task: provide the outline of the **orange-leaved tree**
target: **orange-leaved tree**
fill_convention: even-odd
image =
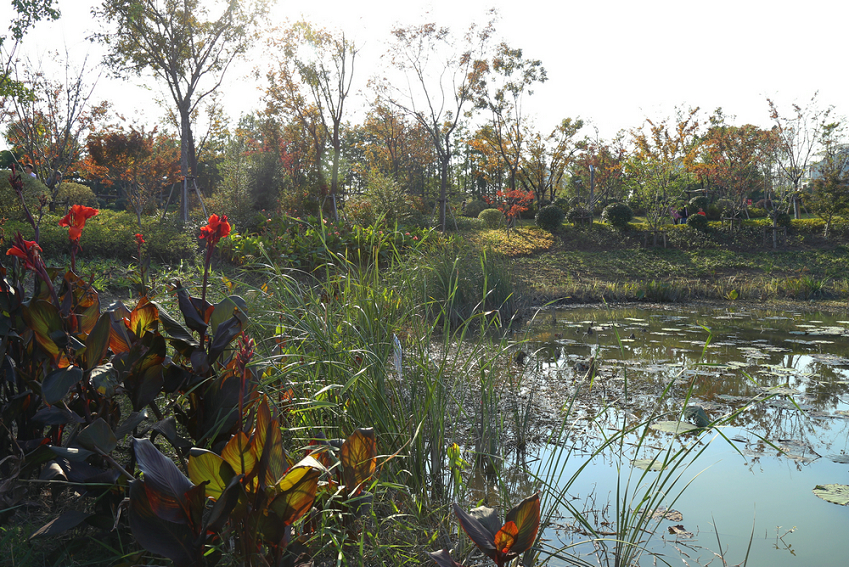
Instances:
[[[148,132],[144,128],[138,129],[132,125],[128,128],[114,125],[90,134],[87,142],[88,154],[81,169],[90,177],[110,186],[117,186],[136,215],[138,224],[141,228],[141,215],[165,185],[178,182],[180,173],[179,158],[179,144],[173,136],[158,133],[156,128]]]

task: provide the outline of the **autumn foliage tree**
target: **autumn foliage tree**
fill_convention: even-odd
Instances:
[[[88,154],[83,164],[83,169],[90,178],[98,179],[104,184],[119,187],[129,207],[136,215],[140,228],[142,214],[163,187],[178,182],[180,173],[178,141],[171,136],[158,133],[155,128],[148,133],[143,128],[114,126],[89,135],[87,143]]]
[[[647,222],[653,228],[657,228],[665,216],[672,199],[680,195],[689,179],[689,173],[686,169],[684,159],[695,143],[699,124],[697,117],[698,108],[686,110],[677,109],[674,118],[667,118],[660,121],[646,120],[642,128],[632,131],[632,141],[634,145],[634,151],[627,164],[627,171],[636,182],[636,192],[641,205],[645,208]]]
[[[688,169],[696,175],[699,180],[718,190],[720,194],[731,201],[735,213],[742,211],[750,193],[764,190],[763,169],[772,153],[775,142],[774,133],[751,125],[735,126],[727,124],[721,109],[717,109],[710,121],[710,126],[699,142],[689,153],[685,159]]]

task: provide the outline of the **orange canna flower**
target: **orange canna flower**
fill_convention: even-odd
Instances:
[[[141,233],[137,233],[136,235],[135,233],[135,239],[136,243],[140,246],[145,243],[145,239],[144,241],[143,236]]]
[[[72,242],[79,242],[84,225],[88,219],[99,214],[99,210],[82,205],[73,205],[67,215],[59,221],[59,226],[65,227],[69,228],[68,234],[69,238]]]
[[[223,215],[219,218],[218,214],[212,214],[209,218],[208,225],[201,227],[201,234],[199,238],[202,240],[206,240],[208,246],[213,245],[220,241],[220,239],[228,236],[231,230],[231,226],[227,220],[227,216]]]
[[[26,241],[21,238],[16,238],[14,245],[7,250],[6,255],[18,257],[24,260],[25,265],[25,269],[32,270],[37,270],[39,254],[43,251],[35,241]]]

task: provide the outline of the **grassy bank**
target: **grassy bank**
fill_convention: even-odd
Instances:
[[[849,246],[840,233],[827,240],[819,236],[819,227],[796,227],[778,249],[762,242],[762,228],[755,224],[731,236],[717,227],[706,235],[683,227],[670,228],[666,246],[644,247],[644,235],[637,228],[622,233],[598,224],[589,229],[565,228],[552,239],[548,233],[528,228],[512,235],[504,231],[486,231],[459,237],[482,246],[489,247],[511,258],[510,265],[517,298],[523,305],[537,305],[553,301],[580,303],[603,301],[659,301],[666,302],[739,299],[757,301],[800,300],[849,300]]]

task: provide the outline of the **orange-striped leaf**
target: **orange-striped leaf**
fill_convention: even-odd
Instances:
[[[349,493],[359,492],[362,486],[375,472],[377,460],[377,454],[375,433],[373,428],[362,428],[355,431],[343,444],[340,453],[340,459],[343,469],[343,474],[347,489]]]
[[[516,541],[513,545],[512,552],[518,555],[530,549],[536,538],[540,522],[540,500],[539,492],[525,499],[507,513],[506,522],[514,522],[518,529],[516,537]]]
[[[249,440],[246,434],[240,431],[229,440],[222,452],[222,456],[235,473],[248,475],[254,470],[258,458],[255,452],[253,444]]]

